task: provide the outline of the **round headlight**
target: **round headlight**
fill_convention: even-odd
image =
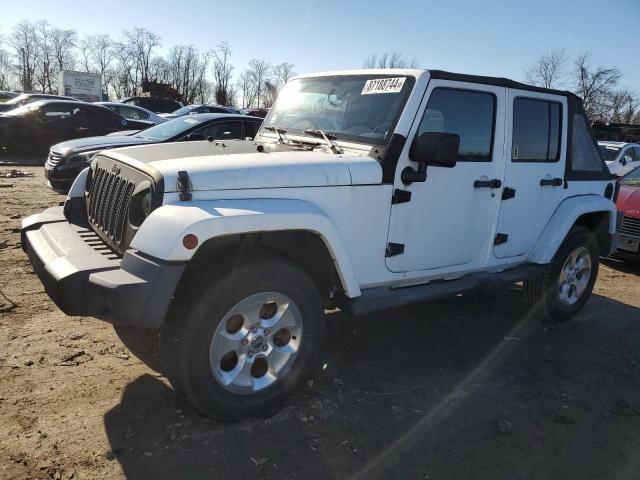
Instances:
[[[151,212],[152,202],[152,194],[151,187],[148,182],[143,182],[143,185],[137,187],[131,199],[129,210],[129,223],[135,227],[139,227]]]

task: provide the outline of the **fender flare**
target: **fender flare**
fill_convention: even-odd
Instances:
[[[77,176],[72,185],[68,193],[67,198],[68,199],[82,197],[84,198],[86,181],[90,167],[87,167],[80,172]]]
[[[598,195],[581,195],[564,199],[558,206],[540,237],[529,255],[528,260],[533,263],[542,264],[550,263],[557,250],[578,218],[584,214],[605,212],[609,214],[609,234],[614,235],[616,228],[616,207],[612,201]]]
[[[242,199],[238,200],[219,200],[186,202],[182,204],[171,204],[162,206],[153,211],[145,220],[134,237],[130,247],[150,256],[169,262],[189,262],[198,249],[190,250],[184,247],[182,239],[186,234],[193,234],[199,239],[198,246],[213,238],[249,233],[295,230],[309,231],[318,235],[324,242],[332,258],[346,295],[351,298],[359,296],[360,290],[348,254],[333,222],[315,205],[307,201],[288,199]]]

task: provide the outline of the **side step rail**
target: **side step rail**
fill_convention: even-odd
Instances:
[[[348,302],[345,308],[354,315],[360,315],[375,311],[392,308],[396,308],[415,303],[452,296],[467,291],[480,288],[500,288],[516,282],[532,279],[541,274],[545,267],[544,265],[527,264],[508,270],[495,273],[483,272],[470,274],[455,280],[441,280],[414,286],[394,288],[386,287],[378,287],[362,290],[361,296]]]

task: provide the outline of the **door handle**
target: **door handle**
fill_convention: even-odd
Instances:
[[[540,180],[540,185],[543,186],[552,186],[557,187],[562,185],[564,181],[560,178],[551,178],[553,179],[547,178],[545,178]]]
[[[497,179],[494,179],[490,180],[478,180],[474,181],[474,188],[491,188],[495,189],[499,188],[503,185],[502,184],[501,180]]]

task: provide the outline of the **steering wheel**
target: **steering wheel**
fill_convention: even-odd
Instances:
[[[383,134],[387,132],[391,126],[391,124],[389,123],[381,123],[374,128],[374,132],[377,133],[383,133]]]

